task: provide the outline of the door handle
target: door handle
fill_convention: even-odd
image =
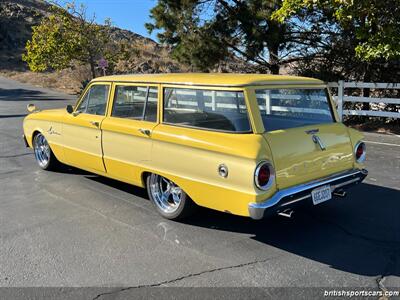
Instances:
[[[142,129],[138,129],[139,132],[145,135],[150,136],[151,132],[149,129],[144,129],[140,128]]]
[[[90,124],[94,126],[99,127],[99,122],[94,121],[90,121]]]

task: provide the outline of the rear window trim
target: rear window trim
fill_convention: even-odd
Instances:
[[[261,90],[265,90],[286,89],[319,89],[324,90],[327,100],[332,119],[332,123],[338,123],[338,121],[334,112],[332,100],[328,91],[328,87],[324,86],[325,87],[312,87],[308,86],[306,87],[297,86],[293,87],[288,87],[282,88],[272,87],[254,88],[254,94],[257,102],[257,97],[256,97],[257,91]],[[275,131],[275,130],[270,131],[266,129],[264,123],[264,133]],[[313,125],[318,125],[325,124],[327,123],[317,123]],[[260,116],[262,120],[262,117],[261,113],[260,111]],[[258,108],[258,103],[257,106]]]
[[[231,131],[219,129],[214,129],[201,127],[188,125],[182,125],[174,123],[166,122],[163,121],[162,124],[165,125],[176,127],[178,127],[192,129],[204,131],[208,131],[221,133],[238,134],[252,134],[253,132],[253,130],[252,129],[248,131]]]
[[[162,101],[162,117],[159,123],[166,125],[176,127],[205,131],[221,133],[236,134],[253,134],[254,132],[252,127],[251,116],[250,116],[247,102],[245,94],[245,91],[240,89],[236,90],[232,90],[216,89],[212,86],[205,86],[208,88],[192,88],[194,90],[206,90],[222,92],[238,92],[243,93],[246,108],[246,112],[248,119],[250,127],[250,131],[233,131],[218,129],[214,129],[196,126],[189,125],[185,125],[174,123],[164,121],[164,115],[165,109],[164,105],[165,99],[165,89],[190,89],[192,87],[184,86],[162,86],[162,95],[161,93]],[[221,87],[220,85],[215,87]]]

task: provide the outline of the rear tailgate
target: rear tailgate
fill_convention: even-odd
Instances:
[[[353,168],[353,152],[350,139],[346,127],[340,123],[333,123],[329,124],[321,124],[273,131],[262,134],[269,144],[272,151],[276,175],[277,188],[281,189],[331,175],[349,169]],[[321,147],[315,137],[313,140],[313,135],[317,136],[321,142]]]

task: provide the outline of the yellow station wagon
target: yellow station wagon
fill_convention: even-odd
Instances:
[[[62,163],[138,186],[147,188],[150,199],[159,213],[168,219],[178,219],[189,215],[198,205],[233,214],[260,219],[272,213],[290,216],[294,206],[302,203],[315,205],[338,196],[344,196],[347,187],[361,182],[368,173],[363,166],[366,150],[360,133],[343,125],[340,121],[326,86],[323,82],[310,78],[286,76],[246,74],[155,74],[151,75],[127,75],[103,77],[92,80],[76,104],[63,109],[37,111],[33,104],[27,107],[31,113],[25,118],[23,126],[26,145],[33,148],[37,162],[42,169],[52,169]]]

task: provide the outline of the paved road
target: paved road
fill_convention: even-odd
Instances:
[[[364,287],[379,288],[400,286],[400,137],[367,134],[369,176],[365,183],[355,188],[347,198],[326,203],[308,210],[297,211],[292,219],[279,217],[258,221],[233,216],[204,209],[190,220],[180,223],[165,220],[155,212],[142,189],[76,170],[66,170],[58,173],[41,171],[36,165],[31,150],[25,148],[20,138],[22,121],[27,103],[33,102],[41,108],[58,107],[74,102],[75,97],[61,94],[0,78],[0,287],[27,286],[108,286],[123,287],[152,286],[219,287],[223,286],[300,287]]]

